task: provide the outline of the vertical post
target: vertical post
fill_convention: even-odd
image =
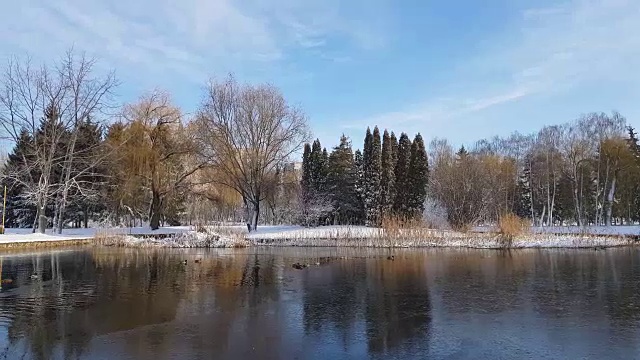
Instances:
[[[6,204],[7,188],[5,184],[4,189],[3,210],[2,215],[2,226],[0,232],[0,234],[4,234],[5,232],[5,225],[4,227],[5,221]]]

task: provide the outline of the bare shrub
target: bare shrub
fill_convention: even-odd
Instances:
[[[510,247],[515,237],[528,233],[529,233],[530,229],[530,224],[528,220],[521,218],[516,215],[511,213],[508,213],[502,216],[501,216],[498,222],[498,227],[501,240],[504,247]]]

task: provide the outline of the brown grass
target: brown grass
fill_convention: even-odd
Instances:
[[[443,231],[431,229],[419,218],[404,218],[396,216],[384,216],[381,222],[382,233],[379,240],[385,245],[393,247],[398,245],[398,243],[407,240],[417,240],[436,239],[442,236]]]
[[[504,247],[511,247],[514,238],[522,235],[530,233],[530,224],[528,220],[521,218],[516,215],[511,213],[508,213],[502,216],[501,216],[498,222],[498,228],[501,239]]]

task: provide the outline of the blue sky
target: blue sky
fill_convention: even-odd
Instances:
[[[120,102],[132,101],[142,93],[156,88],[167,89],[186,112],[193,112],[201,101],[203,86],[209,76],[223,77],[231,71],[243,82],[269,82],[279,87],[290,101],[302,107],[308,115],[314,133],[327,147],[334,145],[342,132],[352,137],[355,147],[360,147],[366,126],[376,125],[413,134],[420,131],[427,140],[444,136],[457,145],[496,135],[507,135],[513,131],[532,132],[544,125],[567,122],[587,112],[618,110],[635,126],[640,125],[640,0],[575,0],[571,1],[501,0],[402,1],[380,0],[182,0],[112,0],[22,0],[3,3],[0,13],[0,61],[11,55],[29,54],[38,61],[59,57],[71,46],[98,58],[102,70],[113,68],[122,84],[118,90]]]

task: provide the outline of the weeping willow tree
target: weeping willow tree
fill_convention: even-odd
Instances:
[[[154,92],[141,98],[136,102],[125,106],[122,113],[123,121],[111,127],[119,129],[112,131],[108,140],[115,155],[112,163],[115,168],[122,205],[131,210],[141,202],[148,204],[148,221],[152,230],[158,229],[167,207],[166,200],[184,191],[188,186],[188,178],[203,166],[194,162],[194,142],[191,134],[183,124],[181,111],[172,104],[169,96],[162,92]],[[127,204],[126,200],[134,201],[136,204]],[[142,194],[144,199],[139,199]]]

